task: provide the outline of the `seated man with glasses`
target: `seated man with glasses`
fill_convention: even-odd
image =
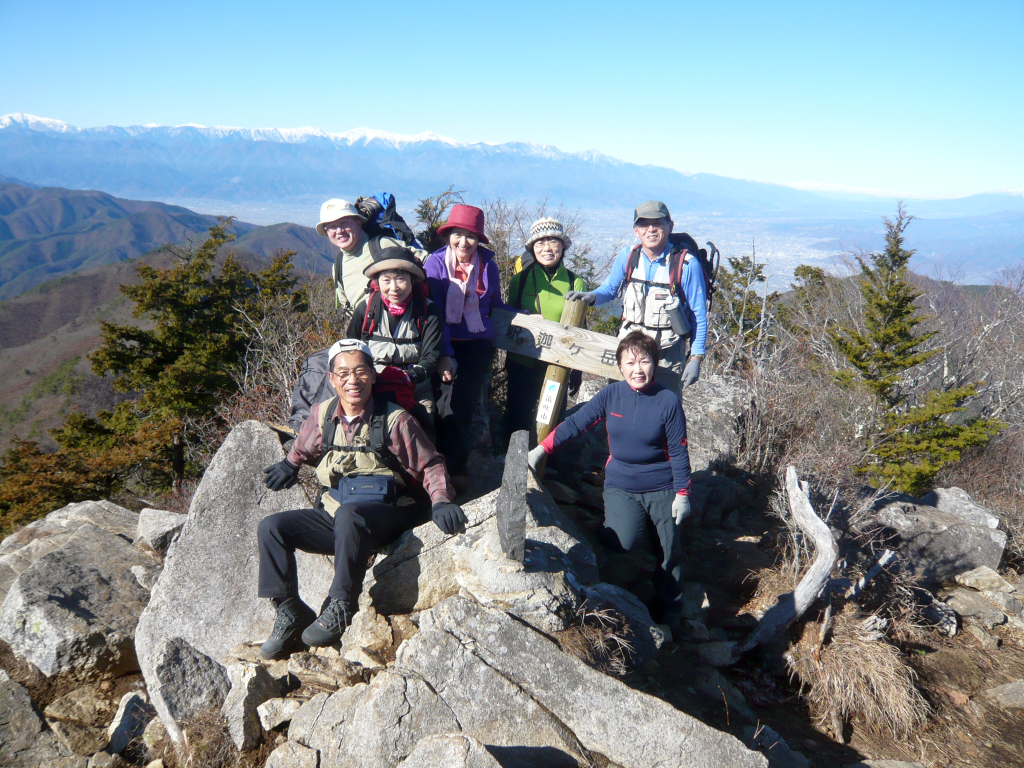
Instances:
[[[259,527],[259,596],[273,599],[278,610],[273,633],[260,649],[265,659],[285,658],[299,643],[320,647],[336,643],[349,624],[372,550],[383,548],[418,523],[422,511],[409,495],[420,484],[431,500],[433,521],[449,536],[465,528],[466,518],[460,507],[451,502],[455,494],[442,458],[411,414],[384,397],[372,398],[376,373],[368,345],[359,340],[347,339],[334,343],[329,352],[329,375],[337,396],[313,405],[285,459],[265,470],[265,485],[274,492],[295,485],[301,463],[314,464],[322,492],[315,508],[286,511],[265,517]],[[335,576],[325,605],[319,617],[298,597],[295,550],[334,556]]]
[[[707,299],[703,271],[695,253],[688,253],[682,243],[682,235],[672,237],[673,223],[667,206],[659,201],[647,201],[635,208],[633,231],[640,243],[616,256],[608,278],[593,292],[571,291],[564,296],[598,306],[621,295],[623,311],[619,339],[638,329],[654,339],[660,347],[660,361],[656,379],[663,386],[677,393],[698,380],[707,336]]]

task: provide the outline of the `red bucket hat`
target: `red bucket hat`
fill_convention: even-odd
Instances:
[[[467,205],[457,204],[452,207],[447,222],[436,230],[438,235],[442,235],[448,230],[456,228],[464,229],[477,235],[482,243],[490,244],[484,232],[484,212],[478,207]]]

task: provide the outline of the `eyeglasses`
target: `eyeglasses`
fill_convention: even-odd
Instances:
[[[535,245],[547,246],[551,246],[553,247],[557,245],[562,244],[562,242],[559,238],[551,237],[544,237],[546,238],[541,238],[535,241]]]
[[[370,375],[370,369],[364,366],[360,366],[353,369],[343,368],[335,371],[331,371],[331,375],[335,376],[340,381],[346,381],[351,378],[361,381],[368,379]]]
[[[667,222],[661,221],[649,222],[651,221],[644,222],[640,220],[633,226],[637,229],[643,232],[649,231],[655,229],[665,228],[667,226]]]
[[[327,231],[337,230],[354,229],[360,222],[354,218],[344,219],[326,224],[324,229]]]

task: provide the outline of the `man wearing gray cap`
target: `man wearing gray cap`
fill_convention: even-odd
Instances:
[[[568,292],[565,298],[581,300],[591,305],[601,305],[621,295],[623,310],[620,338],[637,329],[658,341],[661,352],[657,381],[677,393],[698,380],[707,336],[707,303],[703,270],[695,252],[691,253],[672,235],[673,223],[667,206],[659,201],[647,201],[635,208],[633,231],[640,243],[616,256],[609,277],[593,292]]]

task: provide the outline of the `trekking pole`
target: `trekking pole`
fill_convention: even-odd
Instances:
[[[538,443],[542,442],[554,428],[564,400],[570,372],[570,368],[555,364],[548,364],[537,409],[536,428]],[[564,327],[582,327],[588,306],[584,302],[576,300],[566,300],[559,321]],[[537,479],[543,479],[547,459],[542,459],[537,471]]]

